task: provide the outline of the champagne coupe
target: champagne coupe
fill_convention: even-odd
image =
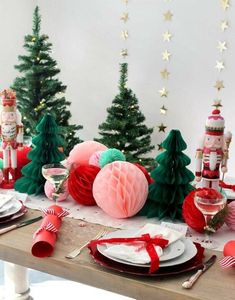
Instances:
[[[211,227],[210,226],[210,220],[221,210],[225,207],[227,200],[225,196],[217,192],[216,191],[217,197],[212,197],[208,195],[202,196],[196,193],[194,197],[194,201],[195,205],[202,213],[205,219],[206,226],[205,227],[205,238],[201,243],[204,248],[213,249],[217,248],[219,244],[215,241],[211,239],[211,234],[215,232],[215,230]],[[212,192],[214,191],[211,188]]]
[[[61,191],[60,191],[65,181],[68,177],[69,173],[69,170],[64,166],[60,163],[54,163],[50,164],[47,164],[42,167],[42,173],[43,177],[51,183],[54,187],[54,191],[52,195],[53,200],[57,201],[58,198]]]

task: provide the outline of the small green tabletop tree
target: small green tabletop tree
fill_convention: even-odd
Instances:
[[[53,163],[57,163],[63,160],[65,157],[64,153],[59,150],[59,149],[64,143],[59,134],[59,130],[54,118],[51,114],[47,113],[45,115],[37,126],[36,130],[39,134],[33,138],[33,143],[34,147],[28,154],[28,158],[31,159],[31,162],[24,166],[21,171],[23,176],[15,182],[14,188],[18,191],[23,193],[32,194],[38,194],[43,193],[44,189],[45,179],[42,175],[42,166],[46,164]]]
[[[189,183],[192,182],[194,178],[194,174],[185,167],[191,163],[191,161],[189,157],[182,152],[187,146],[181,135],[180,130],[171,130],[167,138],[163,141],[162,146],[165,150],[165,151],[158,155],[156,159],[158,166],[156,169],[151,172],[151,177],[156,181],[149,186],[149,190],[148,199],[141,213],[150,217],[157,217],[160,219],[167,217],[172,219],[182,219],[182,206],[184,199],[188,193],[195,188]]]

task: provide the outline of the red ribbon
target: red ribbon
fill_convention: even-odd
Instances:
[[[157,237],[156,236],[151,238],[149,234],[147,233],[148,234],[144,234],[140,237],[120,238],[114,238],[106,239],[94,240],[90,242],[90,246],[95,246],[99,244],[110,243],[124,243],[143,242],[144,246],[150,258],[150,266],[149,273],[152,273],[156,271],[159,267],[159,257],[156,251],[154,245],[162,247],[160,248],[165,248],[168,244],[169,241],[165,239]],[[137,250],[137,251],[141,249],[142,249],[142,247]]]
[[[227,184],[223,181],[221,179],[219,182],[219,186],[223,188],[232,189],[234,192],[235,190],[235,185]]]

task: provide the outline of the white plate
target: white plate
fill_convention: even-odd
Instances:
[[[9,203],[13,200],[13,196],[11,195],[4,194],[0,194],[0,213],[1,213],[6,210],[10,208]]]
[[[5,218],[14,214],[18,212],[22,207],[22,203],[18,200],[13,199],[11,203],[12,203],[11,207],[7,210],[1,213],[0,216],[0,221],[3,218]]]
[[[14,203],[13,204],[13,200],[9,200],[7,203],[0,208],[0,218],[2,214],[2,213],[6,212],[8,210],[12,207]]]
[[[195,256],[197,252],[196,246],[189,240],[185,238],[181,239],[183,240],[179,240],[174,243],[173,243],[166,248],[164,250],[165,253],[160,257],[160,267],[164,267],[176,265],[183,263],[189,260]],[[105,251],[107,248],[106,244],[101,244],[103,245],[97,245],[97,248],[100,253],[104,256],[112,260],[125,264],[144,267],[148,267],[151,265],[147,264],[137,264],[129,261],[125,261],[121,259],[108,255]],[[106,235],[105,238],[122,237],[129,237],[133,236],[136,232],[136,230],[119,230],[114,232],[113,232]],[[179,252],[177,251],[178,247],[180,248]],[[104,238],[103,236],[102,239]]]

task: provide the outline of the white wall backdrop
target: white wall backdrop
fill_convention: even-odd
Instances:
[[[216,48],[219,40],[227,42],[228,50],[224,52],[225,69],[220,76],[224,81],[225,88],[219,94],[223,104],[222,113],[226,122],[226,129],[232,131],[235,136],[235,104],[234,106],[235,95],[234,81],[235,77],[235,3],[225,12],[221,9],[219,0],[129,0],[128,9],[131,18],[127,24],[130,36],[127,43],[130,55],[126,61],[129,63],[129,85],[137,95],[141,109],[145,115],[147,126],[157,126],[163,121],[168,130],[175,128],[180,129],[184,138],[188,145],[187,153],[192,159],[191,169],[194,169],[194,154],[199,139],[204,131],[205,121],[211,110],[211,105],[218,94],[213,86],[218,78],[218,73],[215,67],[216,62],[221,56]],[[40,6],[42,17],[42,32],[48,34],[53,45],[53,56],[57,61],[61,70],[60,79],[68,86],[66,96],[71,102],[72,122],[84,125],[84,129],[79,132],[80,137],[86,140],[97,137],[98,125],[105,120],[107,108],[118,91],[119,69],[119,63],[123,61],[120,57],[119,52],[125,45],[120,36],[121,31],[124,27],[120,17],[125,8],[124,2],[120,0],[15,0],[0,0],[0,34],[1,38],[0,55],[0,88],[2,89],[10,85],[17,74],[13,67],[17,62],[17,56],[23,53],[23,36],[31,32],[33,10],[36,4]],[[173,34],[172,41],[167,47],[173,55],[169,64],[170,78],[167,83],[170,97],[164,100],[168,113],[166,117],[160,115],[159,110],[163,103],[163,99],[159,95],[158,90],[167,84],[161,79],[160,71],[164,66],[161,53],[166,47],[162,39],[162,33],[168,28]],[[230,147],[229,175],[235,175],[235,137]],[[153,144],[157,145],[165,135],[156,129],[152,137]],[[163,19],[163,14],[169,8],[174,15],[172,22],[168,25]],[[230,28],[222,33],[219,27],[220,21],[226,17],[229,21]],[[157,148],[151,155],[156,156]]]

